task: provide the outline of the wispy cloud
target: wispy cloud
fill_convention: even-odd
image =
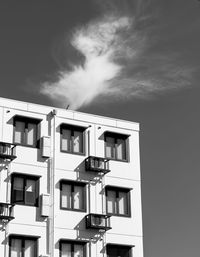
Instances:
[[[188,68],[176,63],[176,56],[172,53],[165,53],[157,51],[151,49],[152,43],[149,33],[148,22],[149,17],[145,15],[130,17],[130,15],[121,15],[109,13],[97,20],[94,20],[84,26],[75,29],[71,39],[71,44],[81,55],[84,58],[79,65],[72,65],[71,69],[64,69],[59,71],[54,82],[46,82],[42,84],[41,92],[49,96],[63,106],[67,106],[69,104],[71,109],[76,109],[89,104],[99,96],[110,97],[147,97],[153,93],[181,87],[189,84],[191,72]]]

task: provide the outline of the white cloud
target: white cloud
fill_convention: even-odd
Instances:
[[[100,20],[78,29],[74,33],[71,42],[72,46],[84,56],[85,60],[83,65],[73,66],[71,71],[68,70],[60,71],[55,82],[44,82],[42,88],[42,93],[46,94],[55,99],[62,102],[65,106],[69,104],[71,109],[76,109],[91,102],[99,95],[106,94],[107,90],[112,86],[112,80],[118,76],[119,76],[123,66],[113,60],[121,55],[124,50],[124,45],[121,35],[130,28],[132,20],[127,17],[106,17],[102,20]]]
[[[166,54],[157,52],[151,53],[149,49],[151,45],[150,40],[144,35],[149,35],[145,29],[138,30],[136,21],[132,18],[125,16],[107,15],[98,20],[93,21],[86,25],[75,30],[71,39],[71,44],[84,58],[84,62],[77,65],[72,65],[72,69],[59,71],[57,76],[54,82],[46,82],[42,84],[41,92],[49,96],[65,108],[69,104],[71,109],[76,109],[89,104],[99,96],[110,97],[139,97],[146,97],[155,92],[162,92],[174,88],[178,88],[189,84],[189,79],[192,72],[185,67],[177,66],[175,56],[171,53]],[[139,20],[144,20],[142,16]]]

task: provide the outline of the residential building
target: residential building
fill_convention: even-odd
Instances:
[[[141,189],[139,143],[139,124],[131,122],[68,110],[7,99],[0,97],[0,252],[2,257],[104,257],[143,257],[142,217],[141,206]]]

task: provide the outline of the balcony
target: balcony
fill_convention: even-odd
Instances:
[[[100,157],[90,156],[85,160],[85,167],[86,171],[92,171],[94,172],[106,174],[106,173],[110,172],[109,167],[109,159]]]
[[[10,221],[10,220],[14,219],[13,212],[13,206],[15,205],[11,204],[5,203],[0,203],[0,220],[6,221]]]
[[[7,159],[12,161],[12,160],[16,158],[15,152],[16,148],[16,145],[8,143],[2,142],[0,142],[0,159],[2,159],[7,160]]]
[[[91,214],[93,213],[86,215],[86,228],[89,229],[98,229],[100,231],[102,230],[104,232],[110,229],[111,229],[110,224],[110,217],[111,217],[110,215],[98,214]]]

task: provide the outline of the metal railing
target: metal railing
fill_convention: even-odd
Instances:
[[[16,158],[16,145],[14,144],[2,142],[0,142],[0,159],[8,159],[12,160]]]
[[[86,216],[86,228],[89,229],[95,229],[107,231],[107,230],[111,229],[110,222],[110,217],[112,216],[108,215],[100,214],[95,214],[91,213]]]
[[[110,172],[109,167],[109,159],[100,157],[92,156],[88,156],[90,157],[86,158],[85,163],[85,167],[86,171],[91,171],[98,172],[106,174],[106,173]]]
[[[14,206],[13,204],[5,203],[0,203],[0,220],[5,220],[9,221],[13,219],[14,219],[13,210],[13,206]]]

